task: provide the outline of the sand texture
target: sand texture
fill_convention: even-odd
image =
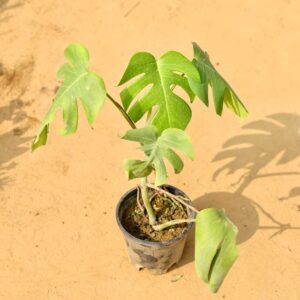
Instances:
[[[0,0],[0,300],[134,300],[138,299],[175,300],[221,299],[236,300],[300,300],[300,134],[299,96],[300,78],[299,58],[300,50],[300,0],[227,1],[221,0],[143,0],[114,1],[102,0]],[[117,98],[120,91],[117,85],[131,55],[138,51],[148,51],[158,56],[168,50],[177,50],[192,58],[192,40],[196,42],[209,53],[212,61],[231,84],[250,111],[250,116],[243,122],[226,110],[222,118],[215,115],[212,104],[208,109],[198,100],[193,103],[193,119],[188,130],[195,146],[196,158],[194,162],[185,161],[185,170],[178,176],[170,172],[169,183],[178,187],[192,198],[197,208],[212,207],[224,207],[228,215],[239,227],[238,245],[239,257],[218,293],[213,295],[194,273],[193,250],[193,237],[189,236],[183,257],[178,267],[161,276],[154,276],[146,271],[138,272],[129,264],[124,241],[115,219],[115,206],[121,195],[138,182],[127,180],[121,164],[124,158],[137,158],[136,145],[118,138],[129,127],[108,101],[91,130],[80,107],[80,121],[77,135],[62,138],[58,133],[63,124],[60,113],[51,127],[48,145],[31,154],[31,143],[41,120],[51,103],[57,85],[56,72],[64,61],[63,50],[70,42],[81,42],[88,47],[91,57],[91,68],[102,75],[111,94]]]

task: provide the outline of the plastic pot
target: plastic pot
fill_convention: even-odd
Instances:
[[[145,268],[150,270],[154,274],[161,274],[165,273],[175,264],[181,259],[187,236],[188,232],[192,229],[193,223],[189,223],[188,225],[180,235],[170,240],[157,242],[141,240],[130,234],[123,226],[121,220],[126,208],[136,199],[137,193],[137,188],[133,188],[122,196],[116,208],[116,216],[117,222],[124,236],[130,261],[138,270]],[[175,195],[180,195],[190,199],[180,190],[170,185],[163,186],[171,193]],[[188,215],[191,218],[195,218],[195,213],[189,209],[187,209]],[[192,203],[189,199],[190,205]]]

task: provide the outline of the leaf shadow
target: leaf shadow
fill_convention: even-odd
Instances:
[[[280,197],[279,200],[282,201],[283,201],[293,198],[300,196],[300,186],[296,187],[295,187],[290,190],[287,196]]]
[[[239,229],[239,233],[237,239],[237,243],[240,244],[251,238],[257,230],[275,230],[270,239],[288,230],[300,230],[300,226],[292,226],[291,224],[281,222],[270,213],[262,205],[243,195],[246,188],[255,180],[260,178],[276,176],[300,176],[298,168],[291,172],[266,173],[265,175],[260,171],[271,162],[276,161],[277,165],[282,165],[295,160],[300,156],[300,116],[296,114],[278,113],[269,116],[265,119],[252,122],[245,125],[241,129],[250,130],[255,130],[255,133],[252,132],[233,137],[224,143],[223,148],[215,157],[213,161],[220,161],[227,160],[224,165],[215,171],[213,175],[213,180],[217,180],[219,176],[223,173],[227,175],[233,174],[240,170],[245,171],[237,181],[231,185],[236,188],[235,192],[222,191],[205,194],[197,198],[193,202],[194,206],[199,210],[211,207],[218,208],[224,208],[228,217],[232,220]],[[183,256],[178,265],[179,267],[194,261],[194,249],[195,245],[194,236],[194,231],[189,234]],[[283,201],[300,195],[300,187],[296,187],[291,190],[287,196],[278,199]],[[272,222],[272,226],[259,226],[259,212]]]
[[[8,105],[0,107],[0,126],[5,121],[11,121],[14,126],[13,129],[0,134],[0,143],[1,147],[0,156],[0,189],[3,189],[3,186],[13,181],[7,176],[7,172],[12,169],[16,167],[17,164],[13,161],[16,157],[22,154],[28,150],[26,143],[32,139],[31,137],[26,137],[25,134],[30,127],[22,122],[28,118],[24,110],[25,102],[19,99],[12,99]]]
[[[22,99],[28,88],[34,66],[34,61],[32,57],[27,57],[14,66],[12,69],[5,67],[0,61],[0,79],[1,103],[8,103],[3,106],[0,106],[0,190],[5,185],[11,182],[11,180],[7,174],[9,170],[15,168],[16,164],[14,159],[28,150],[27,142],[33,138],[31,137],[27,137],[27,130],[31,127],[33,122],[39,121],[27,115],[27,109],[31,104],[33,100],[26,102]]]
[[[242,193],[249,185],[252,181],[260,178],[277,176],[300,175],[298,168],[292,172],[283,172],[263,174],[259,172],[274,160],[278,166],[291,162],[300,156],[300,116],[296,114],[282,113],[278,113],[269,116],[264,119],[249,123],[242,127],[247,133],[233,137],[224,143],[223,148],[213,159],[214,162],[219,161],[228,160],[228,162],[214,172],[213,179],[214,181],[223,173],[227,173],[224,175],[230,175],[242,170],[244,173],[237,182],[233,183],[232,187],[238,186],[237,193]]]

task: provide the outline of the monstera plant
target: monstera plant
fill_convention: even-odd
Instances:
[[[58,77],[62,81],[50,108],[42,122],[32,146],[32,151],[46,144],[50,123],[54,121],[57,110],[62,110],[65,128],[61,130],[61,135],[68,135],[76,132],[78,124],[78,104],[81,103],[89,124],[93,124],[106,99],[110,101],[127,121],[130,128],[121,138],[138,143],[142,156],[138,159],[124,160],[124,166],[128,179],[141,178],[140,184],[121,197],[116,213],[117,221],[124,234],[131,262],[138,268],[147,268],[156,273],[164,273],[180,259],[187,233],[194,222],[196,224],[195,239],[195,258],[197,274],[206,282],[212,291],[216,292],[237,257],[236,241],[237,229],[225,215],[224,210],[210,208],[199,211],[193,207],[188,197],[180,190],[167,184],[167,168],[164,162],[169,161],[176,174],[182,171],[184,164],[178,152],[193,160],[194,154],[191,140],[185,131],[192,117],[191,103],[198,97],[205,105],[209,105],[208,88],[211,87],[215,110],[218,115],[222,114],[224,105],[241,118],[247,116],[247,110],[233,90],[212,65],[207,54],[194,42],[194,58],[190,60],[179,52],[173,51],[167,52],[157,59],[150,53],[140,52],[133,55],[119,83],[120,86],[125,86],[120,94],[120,102],[114,99],[108,92],[101,76],[89,69],[89,54],[87,49],[79,44],[71,44],[64,50],[67,63],[61,66],[58,72]],[[178,95],[176,87],[180,87],[185,93],[187,100]],[[137,122],[145,118],[144,126],[137,128]],[[154,175],[154,184],[150,183],[148,177]]]

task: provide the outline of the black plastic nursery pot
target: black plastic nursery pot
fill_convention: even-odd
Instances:
[[[188,232],[192,229],[193,223],[189,223],[182,233],[176,237],[170,240],[157,242],[155,241],[147,241],[136,238],[127,231],[122,224],[123,215],[129,205],[136,199],[137,193],[137,188],[133,188],[122,196],[116,208],[116,216],[117,222],[124,236],[130,261],[132,265],[136,267],[139,270],[144,268],[149,269],[152,273],[157,275],[165,273],[175,264],[178,263],[182,256]],[[182,191],[177,188],[170,185],[163,185],[167,190],[174,195],[179,195],[189,199]],[[195,218],[195,212],[187,208],[187,211],[189,218]],[[192,203],[190,199],[188,204]]]

